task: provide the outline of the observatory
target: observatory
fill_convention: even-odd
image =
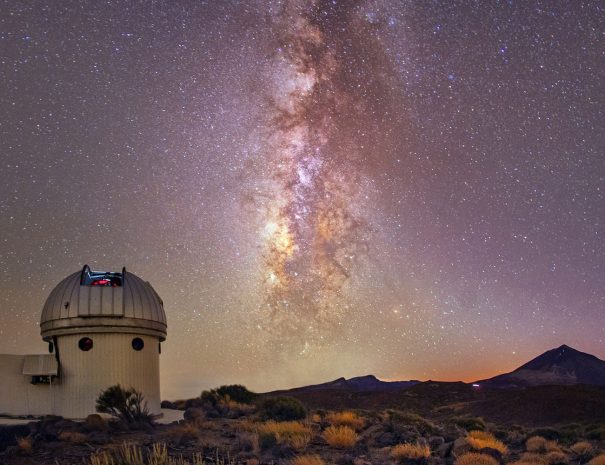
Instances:
[[[81,270],[66,277],[50,293],[43,308],[40,324],[41,336],[48,344],[50,353],[41,355],[0,355],[0,414],[21,415],[36,415],[53,414],[71,418],[83,418],[95,411],[96,399],[103,390],[112,385],[119,384],[126,388],[132,387],[142,392],[152,414],[160,412],[159,358],[161,351],[161,342],[166,339],[166,319],[162,300],[149,283],[124,269],[120,272],[92,271],[86,264]]]

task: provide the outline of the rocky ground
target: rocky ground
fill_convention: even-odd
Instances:
[[[242,408],[235,404],[220,413],[199,407],[189,408],[185,413],[185,419],[168,425],[154,424],[128,425],[119,421],[109,421],[93,414],[81,423],[50,416],[24,425],[8,425],[0,427],[0,463],[8,464],[137,464],[203,463],[220,463],[307,465],[337,464],[342,465],[396,464],[401,463],[432,465],[579,465],[605,465],[605,424],[601,423],[571,424],[547,428],[533,428],[511,425],[486,424],[481,418],[457,417],[436,421],[412,413],[397,410],[336,412],[320,410],[308,412],[306,418],[298,421],[278,422],[269,420],[253,407]],[[140,456],[137,460],[124,451],[132,444]],[[168,457],[184,457],[180,462],[170,462]],[[165,446],[161,455],[157,450]],[[164,456],[161,461],[154,454]]]

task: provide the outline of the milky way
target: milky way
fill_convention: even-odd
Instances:
[[[151,282],[165,302],[170,330],[162,354],[162,390],[165,398],[191,396],[205,388],[236,381],[259,391],[370,373],[385,378],[478,379],[511,369],[534,355],[565,343],[605,359],[605,285],[603,237],[605,161],[603,32],[605,21],[601,2],[431,1],[195,1],[153,2],[40,0],[35,2],[9,1],[0,8],[0,228],[0,352],[44,352],[37,323],[43,302],[54,285],[87,262],[95,269],[119,270],[124,266]]]

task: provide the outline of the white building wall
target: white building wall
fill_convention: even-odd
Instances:
[[[0,414],[15,415],[45,415],[53,412],[55,396],[58,392],[59,386],[41,384],[31,385],[31,377],[22,374],[25,355],[18,355],[0,354]]]
[[[102,391],[112,385],[119,384],[126,389],[132,387],[142,392],[152,413],[160,413],[160,390],[158,338],[139,334],[115,333],[82,333],[84,334],[60,336],[56,339],[60,362],[59,389],[60,393],[55,404],[55,414],[70,418],[85,418],[88,414],[95,413],[96,400]],[[78,343],[83,336],[93,339],[93,348],[88,351],[79,350]],[[135,351],[132,347],[132,340],[135,336],[144,340],[144,348],[140,351]]]

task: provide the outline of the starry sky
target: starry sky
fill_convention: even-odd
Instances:
[[[428,0],[73,1],[9,0],[0,6],[0,313],[0,353],[44,352],[37,322],[47,293],[65,276],[88,264],[94,269],[120,271],[122,266],[151,282],[164,301],[170,327],[161,360],[163,398],[183,398],[223,383],[242,383],[258,392],[372,373],[383,379],[475,380],[512,369],[544,351],[564,343],[605,359],[605,249],[603,239],[605,172],[605,13],[602,1]]]

